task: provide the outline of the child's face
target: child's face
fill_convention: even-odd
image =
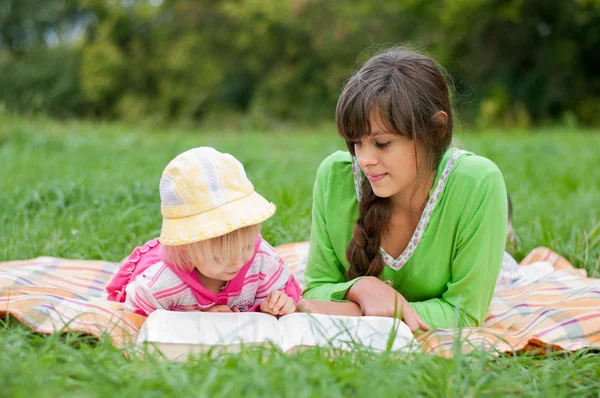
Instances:
[[[254,253],[254,242],[249,244],[244,248],[242,256],[239,260],[229,264],[225,264],[220,262],[215,258],[203,260],[196,268],[201,274],[208,278],[221,281],[229,281],[235,278],[241,269],[252,257]]]

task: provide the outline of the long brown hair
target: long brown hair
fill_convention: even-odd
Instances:
[[[386,129],[390,132],[410,138],[415,144],[415,154],[418,145],[423,149],[424,156],[419,166],[413,195],[424,176],[436,170],[452,139],[453,119],[449,90],[441,68],[430,58],[418,52],[400,48],[394,48],[373,56],[347,81],[339,98],[336,110],[336,121],[338,133],[345,141],[351,154],[354,156],[354,142],[360,141],[362,137],[370,134],[370,117],[374,111],[379,112]],[[379,276],[383,270],[384,262],[379,250],[383,232],[387,230],[391,217],[390,199],[377,197],[374,193],[368,180],[363,178],[359,208],[359,217],[346,253],[350,266],[346,276],[351,279],[361,276]],[[448,118],[446,123],[433,116],[440,111],[446,112]]]

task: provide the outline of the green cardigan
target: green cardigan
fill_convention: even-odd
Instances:
[[[504,179],[497,166],[488,159],[467,152],[460,156],[454,165],[414,253],[402,268],[395,270],[386,266],[380,277],[406,298],[431,328],[449,328],[459,326],[480,326],[484,321],[501,266],[505,245],[507,222],[507,200]],[[324,160],[318,170],[313,192],[313,202],[310,250],[305,276],[304,298],[325,301],[343,301],[349,289],[357,279],[348,281],[344,275],[349,266],[345,253],[358,217],[358,207],[350,153],[338,151]],[[433,191],[446,164],[456,149],[452,148],[444,156],[439,166],[432,190]]]

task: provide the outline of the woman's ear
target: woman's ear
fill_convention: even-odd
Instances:
[[[435,113],[432,118],[437,122],[443,124],[443,125],[447,125],[448,120],[448,116],[446,112],[442,111],[439,111]]]
[[[440,124],[447,128],[448,119],[448,115],[446,112],[442,111],[438,111],[433,115],[432,119],[438,124]],[[447,130],[448,129],[445,128],[441,129],[441,137],[445,137]]]

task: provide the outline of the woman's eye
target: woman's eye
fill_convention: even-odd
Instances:
[[[376,142],[375,144],[377,148],[378,148],[382,149],[387,147],[390,143],[391,142],[386,142],[380,143],[382,142]]]

